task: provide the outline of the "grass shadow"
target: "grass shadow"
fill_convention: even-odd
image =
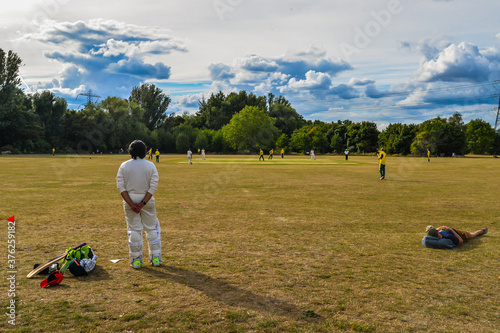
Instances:
[[[297,306],[271,297],[258,295],[246,290],[239,288],[219,279],[200,273],[164,265],[157,268],[149,268],[148,273],[157,277],[171,280],[202,292],[209,297],[217,301],[233,306],[241,307],[256,311],[267,312],[276,315],[285,316],[294,320],[298,320],[303,318],[301,310]]]
[[[461,245],[456,247],[456,250],[461,252],[464,251],[468,251],[473,250],[481,245],[482,243],[481,237],[477,237],[475,238],[470,240],[466,242]]]
[[[80,277],[72,276],[82,282],[92,282],[106,280],[111,280],[112,278],[110,274],[108,272],[104,267],[100,265],[96,265],[95,269],[86,276],[82,276]]]

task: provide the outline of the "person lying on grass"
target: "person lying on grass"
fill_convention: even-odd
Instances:
[[[478,236],[486,234],[489,230],[487,228],[483,228],[472,233],[458,229],[456,229],[446,226],[442,226],[435,229],[432,225],[428,225],[426,229],[427,235],[439,238],[440,239],[444,238],[452,240],[452,241],[456,247],[461,244],[465,241],[472,239]]]

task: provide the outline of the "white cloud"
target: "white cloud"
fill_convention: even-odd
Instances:
[[[426,82],[441,81],[455,82],[458,81],[468,81],[481,82],[489,79],[490,71],[490,62],[480,52],[479,48],[472,44],[463,42],[458,45],[452,44],[443,50],[433,59],[423,62],[418,70],[415,74],[417,80]]]
[[[348,84],[352,86],[364,86],[375,83],[375,80],[370,79],[366,78],[362,79],[355,78],[351,78]]]
[[[129,92],[135,86],[146,80],[161,80],[168,79],[171,74],[171,67],[161,62],[150,63],[146,61],[147,56],[168,55],[173,51],[186,52],[186,48],[181,40],[170,37],[169,30],[158,27],[144,27],[111,20],[94,19],[88,21],[60,22],[49,20],[44,21],[35,32],[23,35],[19,40],[28,40],[54,46],[52,51],[48,51],[43,54],[48,58],[55,60],[64,66],[64,70],[60,72],[58,77],[51,81],[53,88],[63,92],[72,87],[81,86],[98,90],[103,94],[113,95],[127,87]]]
[[[298,80],[294,78],[291,78],[286,87],[281,90],[284,91],[296,91],[301,89],[316,90],[328,90],[332,83],[331,79],[329,75],[325,73],[319,73],[311,70],[306,73],[306,76],[305,80]]]

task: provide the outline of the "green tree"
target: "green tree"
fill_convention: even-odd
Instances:
[[[202,130],[198,132],[194,145],[195,149],[201,149],[210,150],[210,142],[211,136],[209,130]]]
[[[358,152],[372,152],[377,150],[378,142],[378,138],[379,132],[375,123],[373,122],[364,121],[360,123],[354,123],[350,124],[347,128],[347,137],[351,144],[356,146]]]
[[[206,100],[203,98],[199,103],[199,110],[195,115],[203,120],[200,122],[206,124],[203,126],[209,129],[218,130],[227,124],[232,119],[233,115],[241,111],[246,106],[254,106],[264,110],[266,109],[266,101],[265,97],[257,96],[252,93],[248,94],[243,90],[238,93],[232,92],[226,96],[223,92],[219,91],[217,94],[213,94]]]
[[[411,146],[411,153],[415,155],[426,155],[427,149],[428,149],[434,154],[440,154],[446,139],[446,119],[439,117],[436,118],[425,121],[421,124],[419,126],[418,132]]]
[[[230,151],[230,144],[225,140],[223,132],[223,128],[219,130],[214,132],[212,142],[212,147],[211,147],[213,152],[224,153]]]
[[[411,145],[410,150],[413,155],[419,155],[421,156],[426,154],[427,149],[429,149],[432,153],[435,146],[435,139],[430,132],[425,131],[417,134]]]
[[[386,129],[381,132],[378,137],[379,147],[385,147],[387,154],[396,154],[407,155],[411,153],[411,145],[416,135],[418,129],[417,125],[412,124],[408,125],[406,124],[397,123],[393,124],[389,124]]]
[[[307,126],[304,127],[296,130],[295,130],[292,135],[290,141],[290,147],[292,151],[299,152],[303,153],[310,150],[312,146],[312,138],[309,136]]]
[[[35,93],[33,96],[33,111],[39,116],[46,140],[52,147],[57,147],[61,146],[64,135],[65,127],[64,129],[65,118],[67,111],[67,103],[65,99],[55,96],[51,91],[44,91],[41,93]]]
[[[153,84],[143,84],[139,87],[134,87],[129,98],[129,102],[136,102],[144,111],[142,120],[148,129],[152,131],[160,126],[166,117],[166,111],[171,101],[170,97],[164,94],[162,90]]]
[[[282,149],[282,148],[286,150],[288,147],[290,140],[287,134],[283,133],[282,133],[280,137],[277,139],[276,144],[277,148]]]
[[[19,124],[15,122],[20,120],[16,119],[19,115],[15,114],[19,111],[19,96],[20,92],[17,87],[21,81],[19,74],[19,68],[22,63],[22,61],[17,54],[11,51],[6,52],[0,48],[0,146],[16,146],[15,137],[13,132]]]
[[[232,149],[241,150],[249,149],[256,151],[263,147],[274,147],[277,138],[279,134],[279,130],[274,126],[275,120],[268,115],[265,111],[255,106],[247,106],[233,116],[229,123],[223,127],[223,132],[224,138],[230,145]]]
[[[269,115],[276,119],[275,126],[282,132],[290,136],[293,132],[295,130],[304,126],[306,122],[303,117],[299,114],[297,112],[284,97],[280,96],[276,99],[272,93],[268,94],[269,111]]]
[[[191,148],[189,135],[185,132],[181,132],[177,135],[176,140],[176,149],[178,153],[185,153],[187,152],[189,148]]]
[[[476,119],[469,122],[466,127],[466,136],[467,148],[469,152],[476,154],[480,154],[489,153],[494,143],[496,134],[494,130],[489,123],[481,119]]]
[[[197,136],[198,130],[191,126],[184,123],[173,129],[173,134],[176,139],[176,151],[179,153],[186,153],[189,148],[193,148]],[[181,139],[178,138],[181,137]]]
[[[445,143],[445,149],[442,151],[449,156],[453,153],[463,155],[466,149],[467,144],[466,141],[466,128],[463,121],[461,114],[457,112],[452,116],[448,120],[447,135],[447,139]]]
[[[330,146],[335,153],[339,153],[339,154],[343,151],[345,146],[344,141],[341,137],[339,133],[335,133],[332,138],[330,142]]]

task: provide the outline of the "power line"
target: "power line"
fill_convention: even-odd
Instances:
[[[96,103],[99,97],[100,99],[100,96],[96,95],[93,94],[91,89],[89,88],[87,92],[86,93],[82,93],[78,94],[75,100],[75,102],[79,95],[86,96],[87,98],[87,104],[85,105],[89,105],[93,104],[92,99],[93,97],[97,98]]]

